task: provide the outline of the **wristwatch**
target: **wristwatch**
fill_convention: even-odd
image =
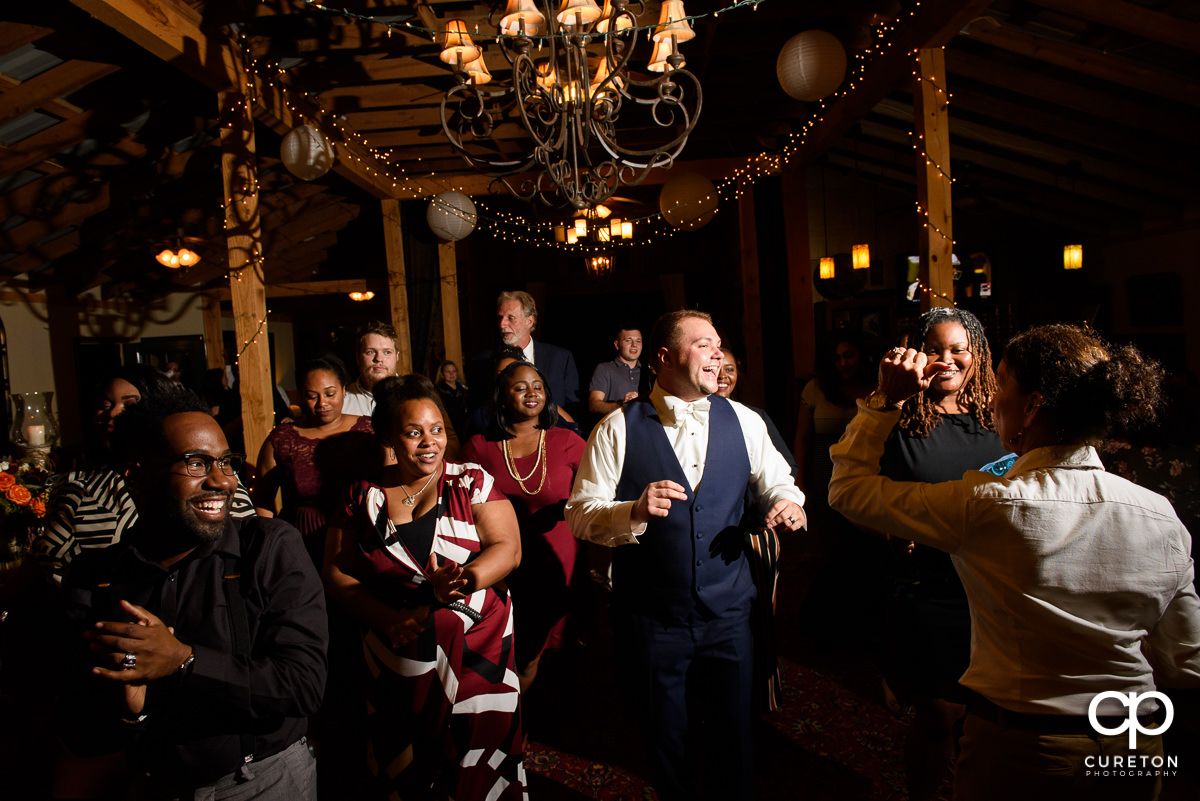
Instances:
[[[878,387],[868,395],[865,401],[866,405],[869,409],[880,411],[885,411],[889,409],[890,401],[888,397],[881,387]]]

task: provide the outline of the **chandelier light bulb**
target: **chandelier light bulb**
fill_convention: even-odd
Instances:
[[[658,42],[669,39],[673,34],[677,41],[681,43],[689,41],[695,37],[695,33],[687,19],[687,15],[682,0],[664,0],[658,27],[654,30],[653,41]]]
[[[561,25],[587,25],[601,18],[601,10],[593,0],[563,0],[556,18]]]
[[[444,45],[439,57],[443,62],[453,65],[465,65],[479,58],[481,51],[473,42],[467,30],[465,21],[461,19],[454,19],[446,22]]]
[[[503,33],[511,35],[518,35],[522,33],[522,26],[525,36],[535,36],[541,33],[546,21],[545,17],[537,7],[535,0],[509,0],[506,10],[506,14],[501,18],[500,26]]]

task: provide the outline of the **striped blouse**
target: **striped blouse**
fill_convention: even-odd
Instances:
[[[121,474],[111,470],[87,470],[68,473],[52,492],[48,506],[44,529],[33,542],[32,550],[35,557],[56,583],[61,583],[70,561],[85,549],[104,548],[116,543],[137,522],[137,510]],[[243,518],[255,515],[253,503],[240,482],[230,505],[230,517]]]

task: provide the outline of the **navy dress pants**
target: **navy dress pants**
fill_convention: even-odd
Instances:
[[[614,612],[618,668],[635,713],[651,763],[653,784],[661,801],[682,801],[699,797],[729,801],[754,798],[753,743],[751,720],[751,699],[754,657],[748,604],[718,615],[696,610],[686,621],[667,624],[644,615]]]

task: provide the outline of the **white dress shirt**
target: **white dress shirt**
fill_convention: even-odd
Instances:
[[[527,361],[531,364],[536,364],[534,356],[534,341],[531,337],[528,343],[522,350],[525,361]]]
[[[831,452],[834,464],[829,504],[852,521],[949,552],[969,598],[972,623],[971,661],[960,682],[1000,706],[1015,712],[1086,715],[1092,698],[1101,692],[1141,693],[1155,688],[1155,674],[1167,685],[1200,686],[1200,602],[1194,589],[1190,536],[1165,498],[1106,471],[1091,446],[1042,447],[1023,454],[1002,478],[971,470],[961,480],[935,484],[899,482],[876,475],[886,439],[900,412],[868,410],[860,400],[860,410]],[[1099,705],[1100,715],[1129,715],[1129,709],[1108,698]]]
[[[346,386],[343,404],[342,413],[349,415],[371,416],[374,410],[375,402],[372,392],[362,388],[357,380]]]
[[[568,526],[576,537],[610,547],[637,543],[637,536],[645,531],[644,525],[634,530],[629,519],[635,501],[615,502],[616,489],[623,470],[626,447],[625,413],[618,408],[605,417],[590,436],[565,513]],[[703,477],[709,439],[710,401],[706,399],[689,403],[667,394],[656,384],[650,398],[691,488],[698,487]],[[764,423],[757,413],[731,400],[745,441],[751,470],[749,485],[764,511],[783,499],[802,505],[805,499],[792,478],[788,464],[772,443]]]

